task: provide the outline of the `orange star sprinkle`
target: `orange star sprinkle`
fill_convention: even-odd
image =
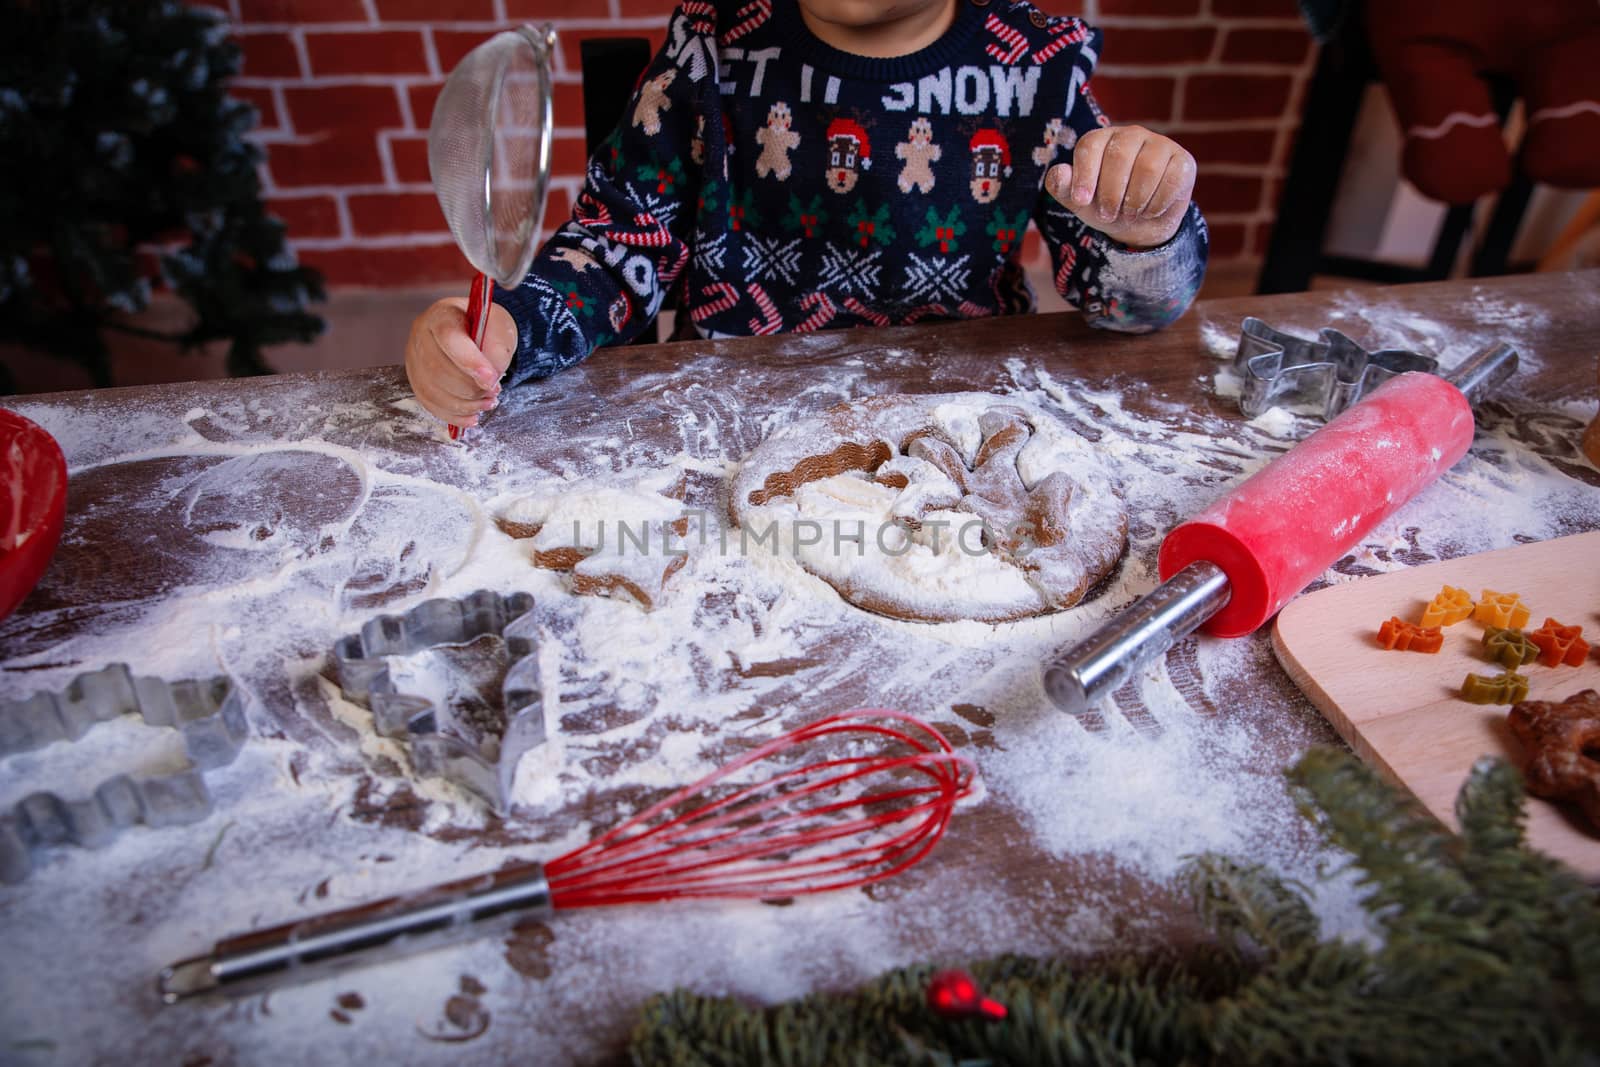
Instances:
[[[1565,626],[1548,617],[1542,626],[1526,635],[1541,651],[1538,662],[1545,666],[1554,667],[1559,665],[1580,666],[1588,654],[1589,644],[1581,639],[1582,627],[1577,625]]]
[[[1392,616],[1380,626],[1377,635],[1378,644],[1385,649],[1426,653],[1437,653],[1442,646],[1442,630],[1438,627],[1421,627]]]
[[[1473,614],[1474,620],[1483,625],[1505,628],[1523,628],[1530,619],[1530,610],[1522,603],[1519,593],[1499,593],[1485,588]]]
[[[1450,626],[1472,616],[1475,605],[1466,590],[1445,585],[1424,610],[1419,625],[1423,627]]]

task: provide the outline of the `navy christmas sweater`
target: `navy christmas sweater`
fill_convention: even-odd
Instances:
[[[953,26],[921,51],[895,58],[867,58],[833,49],[808,31],[793,0],[683,0],[619,127],[592,159],[572,217],[545,243],[520,287],[495,293],[518,324],[518,350],[507,377],[513,383],[554,373],[606,344],[626,342],[644,328],[676,286],[679,318],[702,336],[742,336],[1026,312],[1036,305],[1019,262],[1023,234],[1031,219],[1050,248],[1056,288],[1096,326],[1132,332],[1161,328],[1189,307],[1205,271],[1205,223],[1193,205],[1176,236],[1156,250],[1130,251],[1088,226],[1041,189],[1051,164],[1069,160],[1078,135],[1108,123],[1087,89],[1101,35],[1079,19],[1047,16],[1024,1],[961,0]]]

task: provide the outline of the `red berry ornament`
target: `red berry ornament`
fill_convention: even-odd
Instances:
[[[997,1001],[983,997],[975,980],[963,970],[953,969],[940,972],[931,978],[927,990],[927,1002],[930,1008],[942,1017],[952,1019],[979,1017],[989,1021],[1000,1021],[1007,1017],[1007,1008]]]

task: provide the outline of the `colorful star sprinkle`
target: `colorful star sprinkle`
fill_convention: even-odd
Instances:
[[[1377,635],[1378,644],[1385,649],[1429,653],[1437,653],[1442,646],[1442,630],[1438,627],[1424,627],[1392,617],[1380,626]]]
[[[1472,615],[1475,605],[1466,590],[1446,585],[1425,608],[1419,625],[1425,628],[1453,625],[1466,619]]]
[[[1507,671],[1497,676],[1487,677],[1472,673],[1467,674],[1461,689],[1461,698],[1474,704],[1515,704],[1527,698],[1529,683],[1526,677],[1511,671]]]
[[[1581,637],[1581,625],[1565,626],[1547,617],[1543,625],[1527,635],[1529,640],[1539,647],[1540,653],[1538,662],[1552,668],[1559,665],[1580,666],[1588,654],[1589,646]]]
[[[1498,662],[1508,669],[1514,669],[1524,664],[1532,662],[1540,655],[1540,647],[1518,628],[1503,628],[1490,626],[1484,631],[1483,642],[1485,653],[1488,659]]]
[[[1519,593],[1500,593],[1485,588],[1473,613],[1474,620],[1483,625],[1504,628],[1522,628],[1530,620],[1530,610],[1522,603]]]

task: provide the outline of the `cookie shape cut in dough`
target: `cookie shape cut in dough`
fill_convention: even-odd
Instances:
[[[687,481],[683,470],[666,469],[620,485],[594,479],[572,483],[555,490],[520,500],[497,515],[496,525],[510,537],[531,542],[531,560],[536,567],[571,573],[571,592],[578,595],[628,595],[647,611],[653,609],[665,594],[667,581],[686,563],[688,522],[683,503]]]
[[[1600,693],[1588,688],[1560,701],[1523,700],[1511,708],[1507,722],[1524,750],[1523,773],[1528,791],[1538,797],[1576,804],[1593,827],[1600,831],[1600,762],[1587,754],[1600,745]]]
[[[729,509],[746,551],[789,555],[856,606],[891,617],[917,621],[1008,621],[1072,607],[1117,564],[1126,546],[1126,509],[1092,444],[1033,403],[985,393],[880,396],[848,403],[778,429],[746,459],[733,483]]]

